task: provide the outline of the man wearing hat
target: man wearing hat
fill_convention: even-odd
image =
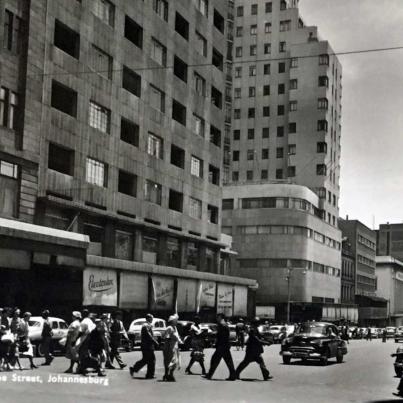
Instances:
[[[250,363],[255,362],[259,364],[264,380],[266,380],[272,379],[268,370],[265,365],[262,355],[264,351],[263,345],[270,345],[271,343],[264,340],[258,329],[259,323],[260,322],[259,318],[255,318],[252,322],[251,327],[249,331],[249,336],[248,340],[246,344],[246,351],[244,359],[239,365],[236,370],[236,378],[239,379],[241,373]]]
[[[232,381],[236,380],[236,376],[233,361],[230,350],[231,346],[230,341],[230,331],[228,325],[225,320],[225,316],[222,314],[217,314],[217,327],[216,346],[215,344],[216,349],[211,359],[210,368],[208,373],[205,377],[210,380],[212,377],[222,358],[225,362],[230,372],[228,380]]]
[[[47,366],[50,365],[54,358],[51,353],[51,349],[52,337],[53,334],[51,324],[49,318],[50,313],[49,310],[44,310],[42,313],[42,318],[44,319],[43,323],[42,334],[41,333],[42,340],[41,347],[45,358],[45,362],[41,365]]]
[[[146,318],[146,323],[142,326],[141,333],[141,343],[142,359],[136,362],[130,369],[130,375],[133,376],[133,374],[137,372],[147,364],[147,368],[146,379],[153,379],[155,372],[155,347],[159,347],[159,344],[154,337],[153,332],[152,325],[153,319],[153,315],[147,313]]]

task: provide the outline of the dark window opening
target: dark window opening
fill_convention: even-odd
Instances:
[[[220,183],[220,170],[212,165],[209,165],[209,182],[215,185],[219,185]]]
[[[296,123],[295,122],[291,122],[290,124],[289,122],[289,130],[288,130],[290,134],[292,134],[296,133],[297,129],[296,127]]]
[[[76,118],[77,110],[77,92],[55,81],[52,82],[51,103],[52,107],[72,116]]]
[[[208,205],[208,219],[210,223],[212,223],[217,224],[218,222],[219,209],[217,207],[210,205]]]
[[[172,118],[184,126],[186,126],[186,107],[177,101],[173,99],[172,112]]]
[[[61,173],[72,176],[74,175],[74,151],[54,144],[49,142],[48,163],[48,168]]]
[[[131,196],[136,197],[137,191],[137,177],[134,175],[121,170],[119,170],[118,181],[118,192],[121,193]]]
[[[187,40],[189,39],[189,25],[188,21],[184,18],[178,13],[176,11],[175,24],[175,31],[179,33],[181,36]]]
[[[141,49],[142,49],[143,43],[143,28],[128,16],[125,16],[125,21],[124,34],[125,38],[129,40],[134,44]]]
[[[220,70],[223,71],[223,55],[214,48],[213,47],[212,58],[212,64]]]
[[[214,26],[222,33],[224,33],[225,21],[223,16],[215,9],[214,8],[214,13],[213,22]]]
[[[65,25],[60,22],[61,21],[55,20],[54,41],[54,45],[68,54],[77,59],[79,59],[80,38],[79,34]]]
[[[223,199],[222,202],[222,209],[225,210],[233,210],[234,208],[234,199]]]
[[[169,209],[180,212],[184,211],[183,210],[183,194],[174,190],[170,189],[169,192]]]
[[[221,130],[212,125],[210,125],[210,142],[219,147],[221,147]]]
[[[185,163],[185,151],[181,148],[173,144],[171,146],[171,158],[170,163],[180,168],[184,169]]]
[[[121,124],[120,139],[123,141],[136,147],[138,147],[139,143],[139,126],[136,124],[122,117],[121,120]]]
[[[173,71],[176,76],[186,83],[187,83],[188,67],[188,65],[182,60],[179,57],[175,56],[174,59],[174,66]]]
[[[133,94],[140,98],[141,96],[141,76],[137,74],[133,71],[125,66],[123,66],[122,83],[122,87]]]
[[[212,104],[216,106],[217,108],[222,109],[222,93],[217,89],[213,86],[211,88],[211,100]]]

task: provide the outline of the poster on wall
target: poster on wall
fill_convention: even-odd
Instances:
[[[172,278],[166,277],[152,276],[152,286],[153,294],[151,304],[151,310],[173,310],[174,294],[174,279]]]
[[[232,285],[222,284],[218,284],[217,291],[217,313],[223,313],[227,316],[232,316],[233,314],[233,287]]]
[[[199,281],[198,285],[197,306],[196,311],[198,312],[204,308],[214,308],[216,305],[216,283],[211,281]]]
[[[178,279],[177,303],[177,308],[178,312],[195,312],[196,308],[197,281],[188,279]]]
[[[247,316],[248,289],[244,286],[234,286],[234,310],[233,315],[240,316]]]
[[[117,275],[116,271],[93,268],[86,268],[83,272],[83,305],[117,306]]]
[[[129,309],[148,309],[148,275],[141,273],[121,273],[120,278],[120,288],[119,307]]]

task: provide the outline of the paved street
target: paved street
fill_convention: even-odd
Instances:
[[[177,375],[177,383],[166,383],[159,381],[162,376],[162,357],[159,351],[157,358],[157,380],[146,380],[140,379],[145,373],[140,373],[138,378],[131,380],[128,371],[112,370],[108,372],[107,381],[110,385],[48,383],[49,373],[54,375],[61,374],[66,367],[67,361],[62,358],[56,358],[51,368],[43,367],[37,370],[9,373],[0,373],[0,378],[6,376],[7,380],[0,381],[0,403],[13,403],[26,401],[46,403],[51,402],[65,403],[107,401],[112,403],[119,402],[246,402],[307,402],[311,403],[338,402],[384,402],[395,398],[391,395],[399,381],[394,376],[391,354],[398,346],[391,341],[384,345],[379,339],[372,342],[360,341],[351,341],[349,354],[342,365],[331,362],[327,368],[314,364],[303,365],[299,363],[288,366],[283,365],[278,354],[279,345],[266,348],[265,357],[274,379],[267,382],[261,381],[261,375],[257,366],[253,364],[242,373],[243,381],[231,382],[222,381],[227,377],[226,368],[221,364],[213,381],[208,381],[198,376],[185,376],[183,368]],[[12,382],[12,375],[40,375],[43,383]],[[130,364],[139,357],[139,351],[123,354],[124,360]],[[238,363],[243,356],[243,352],[233,351],[234,360]],[[189,353],[182,353],[182,362],[186,365]],[[208,360],[213,350],[207,350]],[[199,372],[195,364],[194,371]],[[22,360],[25,366],[27,360]]]

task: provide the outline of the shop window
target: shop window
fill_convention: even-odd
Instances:
[[[119,170],[118,179],[118,192],[121,193],[131,196],[136,197],[137,191],[137,176],[121,170]]]
[[[116,230],[115,235],[115,257],[118,259],[129,260],[133,260],[134,239],[133,234],[125,231]]]
[[[157,264],[158,262],[158,254],[159,238],[157,234],[149,233],[144,233],[142,239],[142,259],[144,263]]]
[[[178,267],[178,269],[181,265],[181,247],[180,240],[177,238],[171,237],[167,237],[167,248],[166,252],[167,264],[170,267]]]
[[[199,248],[197,243],[195,242],[188,242],[187,245],[187,266],[189,266],[192,268],[197,268],[199,264]]]
[[[138,147],[139,143],[139,126],[133,122],[129,121],[129,120],[122,117],[121,122],[120,139],[123,141],[136,147]]]
[[[48,168],[53,170],[67,175],[74,176],[74,151],[57,145],[49,142],[48,155]]]
[[[56,109],[60,111],[70,115],[76,118],[77,110],[77,92],[55,81],[52,81],[51,100],[51,106]]]
[[[128,16],[125,16],[125,21],[124,34],[125,38],[132,42],[135,45],[139,48],[142,49],[143,45],[143,28]]]

